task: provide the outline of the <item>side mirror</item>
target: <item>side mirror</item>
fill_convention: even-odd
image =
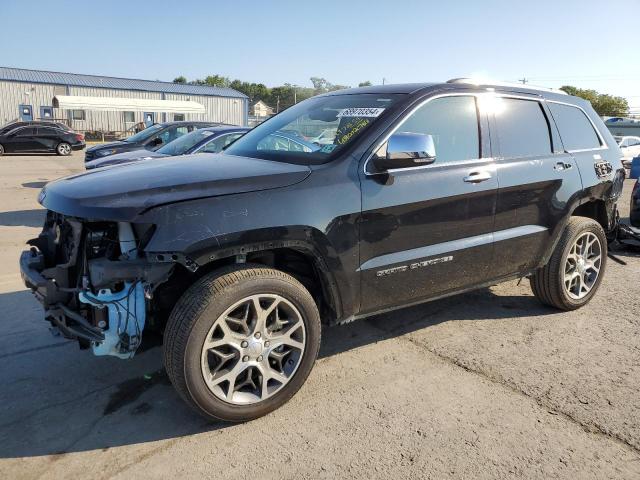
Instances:
[[[390,170],[426,165],[433,163],[436,159],[436,153],[435,146],[432,135],[415,133],[409,133],[405,132],[392,134],[387,141],[374,155],[372,160],[377,172],[384,172]]]

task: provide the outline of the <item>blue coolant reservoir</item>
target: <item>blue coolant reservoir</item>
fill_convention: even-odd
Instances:
[[[142,340],[142,334],[145,324],[146,313],[144,287],[143,282],[138,281],[134,283],[126,282],[122,291],[113,294],[110,289],[102,289],[95,295],[84,292],[79,293],[80,301],[98,308],[107,308],[109,325],[104,332],[104,342],[92,344],[93,352],[96,356],[109,355],[125,359],[133,357]]]

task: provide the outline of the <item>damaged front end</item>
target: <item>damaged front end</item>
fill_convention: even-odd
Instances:
[[[21,274],[24,282],[44,306],[46,319],[51,323],[53,329],[62,333],[65,337],[78,340],[82,348],[92,348],[94,354],[131,358],[141,344],[143,331],[151,309],[150,300],[156,287],[168,279],[174,266],[172,263],[147,261],[143,249],[153,233],[154,225],[93,221],[70,217],[48,211],[43,229],[39,236],[28,241],[31,249],[22,253],[20,260]]]

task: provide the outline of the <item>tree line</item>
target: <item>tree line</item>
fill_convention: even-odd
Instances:
[[[278,112],[296,103],[316,95],[332,91],[349,88],[350,86],[334,84],[321,77],[310,77],[312,87],[299,86],[288,83],[274,87],[268,87],[264,84],[243,81],[219,75],[210,75],[202,79],[197,79],[189,81],[183,76],[176,77],[172,82],[177,83],[219,87],[228,87],[247,95],[251,105],[261,100]],[[360,82],[359,86],[368,86],[372,85],[371,81]]]
[[[334,84],[321,77],[310,77],[311,87],[298,86],[288,83],[274,87],[268,87],[264,84],[260,83],[247,82],[219,75],[211,75],[201,79],[197,79],[189,81],[183,76],[176,77],[173,81],[175,83],[201,85],[232,88],[248,96],[251,104],[261,100],[278,112],[296,103],[316,95],[332,91],[349,88],[350,86]],[[623,116],[629,114],[629,106],[627,100],[622,97],[603,94],[591,89],[582,89],[572,86],[562,86],[560,89],[571,95],[577,96],[589,100],[595,111],[601,116]],[[371,81],[360,82],[359,87],[372,85]]]

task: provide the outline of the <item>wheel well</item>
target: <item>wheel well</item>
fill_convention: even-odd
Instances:
[[[602,226],[605,231],[608,231],[609,225],[606,204],[603,200],[592,200],[578,206],[572,213],[572,216],[581,216],[590,218],[598,222]]]
[[[198,279],[211,272],[230,265],[246,263],[264,265],[288,273],[302,283],[315,300],[322,319],[330,322],[337,317],[337,307],[327,274],[323,273],[322,267],[311,254],[290,248],[278,248],[268,250],[258,251],[247,254],[246,257],[228,257],[216,260],[202,266],[194,274],[178,264],[168,281],[159,286],[154,295],[155,301],[155,308],[159,327],[163,326],[171,310],[181,295]]]

